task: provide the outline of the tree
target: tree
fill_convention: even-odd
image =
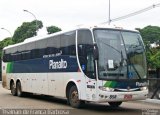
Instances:
[[[46,28],[48,29],[47,30],[48,34],[50,34],[61,31],[61,28],[54,26],[50,26]]]
[[[141,34],[144,41],[147,41],[151,43],[158,42],[160,39],[160,27],[156,26],[147,26],[142,29],[137,28],[137,30],[139,30]]]
[[[2,57],[2,49],[7,46],[10,45],[14,44],[14,43],[10,37],[9,37],[5,39],[0,42],[0,57]]]
[[[41,21],[37,20],[37,24],[36,24],[36,20],[35,20],[31,22],[25,22],[19,27],[15,30],[13,37],[13,41],[16,43],[22,42],[23,41],[27,38],[29,38],[37,35],[38,28],[39,29],[43,27],[43,23]],[[37,25],[37,28],[36,26]]]
[[[158,76],[160,77],[160,52],[159,47],[155,48],[150,47],[151,42],[152,43],[156,43],[158,46],[160,43],[159,44],[160,38],[160,27],[156,26],[148,26],[146,27],[145,27],[142,29],[137,28],[137,30],[139,30],[141,34],[145,44],[146,48],[146,52],[148,67],[151,69],[156,69],[157,75]]]
[[[14,44],[14,43],[10,37],[9,37],[1,41],[0,42],[0,61],[1,61],[2,53],[2,49],[7,46],[13,44]],[[0,74],[1,72],[1,62],[0,63]],[[1,81],[1,76],[0,79]]]
[[[1,50],[5,47],[9,45],[14,44],[14,42],[13,42],[11,37],[7,37],[9,38],[5,38],[4,40],[0,41],[0,50]]]

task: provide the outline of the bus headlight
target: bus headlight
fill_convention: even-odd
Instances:
[[[107,91],[112,92],[115,90],[112,88],[107,87],[99,86],[99,89],[103,91]]]
[[[141,91],[149,89],[146,87],[141,87],[140,89]]]

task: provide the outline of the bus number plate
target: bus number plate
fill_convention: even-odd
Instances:
[[[126,100],[132,99],[132,95],[126,94],[125,96],[124,94],[124,99],[128,99]]]

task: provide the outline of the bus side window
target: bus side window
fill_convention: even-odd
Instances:
[[[29,59],[31,59],[31,51],[27,51],[29,50],[25,51],[28,53],[25,53],[25,56],[26,60]]]
[[[31,42],[31,43],[24,44],[27,46],[25,46],[25,50],[28,52],[27,57],[29,59],[34,59],[35,57],[34,53],[36,52],[34,52],[35,46],[35,42]]]
[[[12,61],[16,61],[16,56],[17,48],[15,47],[13,48],[11,48],[11,59]]]
[[[40,56],[40,49],[34,49],[34,56],[35,58],[39,58]]]
[[[35,50],[36,48],[35,53],[36,58],[40,58],[44,56],[42,55],[45,55],[45,50],[47,43],[47,39],[43,39],[45,40],[36,41],[35,44]]]
[[[4,62],[8,62],[11,61],[10,58],[10,54],[5,54],[4,61]]]
[[[46,55],[59,53],[60,47],[60,35],[56,36],[53,37],[49,38],[48,38],[46,42],[47,42],[46,45],[47,49],[46,47],[45,52]]]
[[[70,31],[72,32],[68,32],[61,35],[61,47],[62,55],[76,55],[75,41],[75,37],[76,33],[75,31]]]
[[[94,73],[95,75],[94,68],[94,64],[93,51],[93,47],[92,47],[88,49],[87,54],[87,74],[86,72],[87,76],[91,76],[89,77],[94,79],[95,77]]]
[[[3,62],[7,62],[7,56],[5,50],[4,50],[2,55],[4,56],[2,58]]]

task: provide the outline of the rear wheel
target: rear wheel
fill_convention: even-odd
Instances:
[[[78,91],[76,86],[72,86],[69,91],[68,101],[71,106],[75,108],[79,108],[83,106],[81,105],[85,103],[84,102],[80,100],[79,101]]]
[[[14,96],[18,95],[17,94],[16,86],[14,82],[12,82],[10,88],[11,86],[11,94]]]
[[[21,83],[19,82],[17,82],[17,89],[16,87],[17,91],[17,96],[22,97],[23,95],[22,88],[21,87]]]
[[[123,102],[108,102],[111,107],[119,107],[122,103]]]

